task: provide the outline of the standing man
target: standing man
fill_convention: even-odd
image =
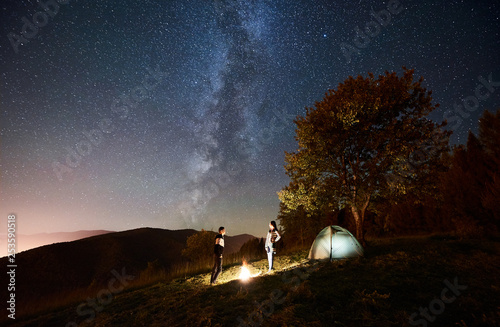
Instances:
[[[217,279],[219,275],[222,271],[222,262],[224,247],[224,236],[226,232],[224,227],[221,226],[218,231],[220,233],[215,237],[214,256],[214,265],[211,277],[211,285],[212,285],[217,283]]]

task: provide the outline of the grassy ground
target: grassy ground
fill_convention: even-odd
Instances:
[[[267,259],[249,263],[250,270],[255,276],[245,283],[239,280],[240,266],[225,267],[217,286],[209,286],[209,274],[205,273],[168,282],[159,281],[151,285],[126,289],[110,298],[105,293],[101,294],[102,303],[81,305],[82,300],[35,316],[16,319],[15,326],[241,326],[390,326],[500,326],[500,243],[496,240],[475,240],[463,241],[440,237],[415,237],[372,241],[366,251],[364,258],[344,261],[310,263],[306,261],[306,251],[278,256],[275,263],[276,271],[265,275]]]

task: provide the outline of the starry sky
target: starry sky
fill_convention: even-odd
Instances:
[[[293,119],[348,77],[366,73],[382,74],[385,70],[402,72],[402,66],[415,69],[415,75],[424,77],[426,87],[433,91],[434,102],[441,106],[429,117],[437,122],[448,119],[453,144],[464,143],[469,130],[477,132],[478,120],[483,110],[500,108],[500,5],[497,1],[475,0],[453,1],[406,0],[396,1],[215,0],[209,1],[111,0],[107,1],[3,0],[0,5],[1,36],[0,45],[0,202],[0,232],[6,232],[7,214],[16,213],[19,234],[100,229],[119,231],[142,227],[176,229],[187,228],[215,230],[223,224],[229,235],[247,233],[264,237],[269,221],[276,218],[279,208],[278,191],[289,182],[284,170],[284,152],[296,149]]]

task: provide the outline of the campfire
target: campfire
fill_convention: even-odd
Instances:
[[[251,278],[260,275],[260,272],[256,274],[252,275],[249,269],[248,268],[246,261],[243,261],[243,264],[240,270],[239,280],[240,278],[240,280],[245,282],[249,280]]]
[[[250,272],[246,266],[247,265],[243,265],[241,268],[239,279],[243,281],[247,281],[252,277]]]

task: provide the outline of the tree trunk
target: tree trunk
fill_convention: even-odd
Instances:
[[[364,238],[364,228],[363,230],[366,209],[367,209],[370,199],[370,195],[366,196],[366,197],[361,209],[359,210],[357,206],[353,205],[351,206],[351,210],[353,215],[356,227],[356,236],[357,240],[361,243],[363,247],[366,247],[366,242]]]
[[[356,231],[355,232],[356,237],[357,239],[363,246],[364,248],[365,244],[363,232],[363,219],[364,221],[363,213],[360,214],[360,213],[357,207],[353,205],[352,207],[351,205],[351,210],[354,218]]]
[[[305,248],[304,247],[304,230],[302,226],[300,229],[300,235],[301,245],[301,249]]]

